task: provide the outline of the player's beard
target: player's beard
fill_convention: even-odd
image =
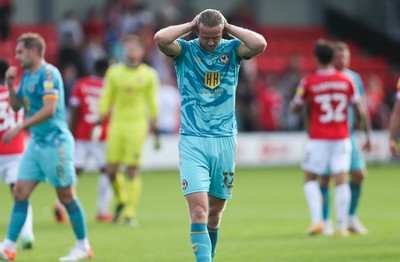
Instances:
[[[26,61],[20,61],[20,65],[22,69],[29,70],[32,66],[33,65],[32,61],[27,59]]]

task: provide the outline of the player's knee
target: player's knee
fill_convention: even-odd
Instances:
[[[75,194],[72,188],[70,187],[66,187],[68,188],[58,188],[57,191],[58,201],[59,199],[60,203],[64,205],[64,206],[72,202],[75,198]]]
[[[194,222],[203,222],[207,221],[208,212],[206,207],[205,207],[201,205],[194,205],[196,206],[191,207],[190,212],[191,221]]]
[[[75,168],[76,174],[77,176],[81,176],[81,175],[83,172],[83,168],[77,167]]]
[[[116,179],[117,174],[118,170],[118,165],[111,165],[111,164],[106,166],[105,170],[107,174],[110,178],[111,181],[112,179],[112,181]]]
[[[359,184],[363,181],[365,176],[365,172],[361,171],[352,171],[351,174],[351,182],[354,183]]]
[[[317,180],[316,179],[317,176],[314,174],[310,172],[306,171],[304,175],[305,181],[306,182]]]
[[[335,178],[335,185],[338,186],[344,184],[348,183],[347,182],[347,178],[345,173],[339,173],[341,174],[336,174],[332,176]]]
[[[14,199],[20,201],[24,201],[28,199],[30,194],[31,193],[27,190],[23,188],[18,186],[14,186],[13,191],[13,195]]]
[[[218,227],[220,223],[222,216],[222,210],[219,210],[210,208],[208,219],[208,223],[209,227],[214,228]]]
[[[64,195],[65,196],[62,196],[58,198],[61,204],[65,206],[66,205],[72,202],[75,199],[71,196],[73,195],[68,196]]]

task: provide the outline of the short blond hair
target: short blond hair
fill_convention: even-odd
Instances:
[[[36,33],[30,32],[22,34],[17,40],[17,43],[23,43],[25,48],[28,49],[37,48],[39,55],[43,58],[45,54],[45,49],[46,47],[45,42],[42,36]]]
[[[197,21],[197,30],[199,30],[199,29],[200,24],[204,24],[202,25],[209,27],[214,27],[224,23],[225,22],[225,18],[224,17],[221,13],[220,11],[213,9],[206,9],[199,14],[199,17]]]

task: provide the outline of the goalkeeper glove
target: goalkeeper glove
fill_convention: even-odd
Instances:
[[[154,136],[153,145],[153,149],[155,150],[159,150],[161,148],[160,137],[160,132],[158,127],[154,127],[156,128],[153,128]]]

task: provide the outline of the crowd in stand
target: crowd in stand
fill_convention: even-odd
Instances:
[[[153,12],[146,3],[129,0],[108,0],[104,8],[90,8],[84,18],[78,17],[74,10],[67,11],[57,26],[59,49],[59,66],[65,82],[66,96],[66,103],[76,80],[81,77],[93,73],[93,65],[97,59],[107,56],[113,61],[121,61],[123,56],[122,41],[126,35],[131,33],[140,34],[145,40],[147,47],[146,62],[155,67],[159,74],[161,82],[160,93],[160,126],[164,133],[178,133],[178,124],[179,96],[172,62],[154,47],[153,35],[159,28],[192,20],[195,14],[191,1],[177,0],[164,1],[158,8],[158,12]],[[294,131],[303,129],[303,122],[300,116],[292,114],[288,108],[289,103],[303,74],[298,64],[298,60],[294,55],[290,60],[286,69],[278,74],[260,73],[254,60],[246,61],[242,64],[237,93],[237,118],[240,131],[248,132],[255,131]],[[385,86],[380,78],[376,75],[370,75],[364,83],[367,105],[375,129],[386,129],[388,125],[390,110],[393,103],[393,95],[395,88],[395,80],[387,82]],[[230,22],[257,31],[260,26],[252,9],[248,4],[236,6],[227,18]]]

